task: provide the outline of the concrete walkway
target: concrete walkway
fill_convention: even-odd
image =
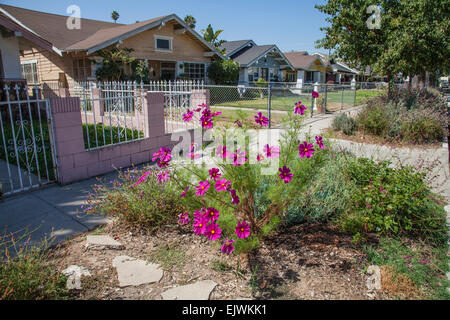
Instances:
[[[64,186],[56,185],[52,185],[27,193],[22,194],[6,199],[0,203],[0,237],[5,235],[8,240],[13,234],[15,239],[19,239],[18,244],[21,245],[25,243],[33,245],[39,245],[41,240],[48,239],[53,244],[59,243],[83,233],[93,230],[98,226],[107,223],[109,219],[96,215],[87,215],[83,213],[81,208],[93,186],[98,183],[96,179],[91,179],[85,181]],[[108,181],[116,177],[117,173],[112,173],[102,177]]]

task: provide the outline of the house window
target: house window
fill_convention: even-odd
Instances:
[[[271,68],[269,69],[270,75],[270,81],[278,81],[279,79],[279,69],[277,68]]]
[[[184,64],[185,72],[185,76],[190,79],[205,79],[205,64],[203,63],[186,63]]]
[[[21,62],[22,72],[23,78],[26,79],[27,83],[32,85],[39,84],[38,67],[37,63],[38,64],[36,60],[32,61],[27,61]]]
[[[308,71],[306,73],[306,82],[314,82],[314,73],[316,72],[312,72]]]
[[[169,37],[159,36],[155,36],[155,46],[156,50],[168,51],[172,51],[173,49],[173,38]]]
[[[248,72],[249,82],[256,82],[258,80],[259,76],[258,68],[250,67],[249,69],[248,67]]]
[[[74,59],[73,62],[73,76],[74,80],[79,81],[84,81],[91,77],[92,73],[91,62],[89,59],[83,58],[81,59]]]

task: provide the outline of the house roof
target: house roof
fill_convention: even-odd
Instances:
[[[13,32],[19,33],[19,35],[16,35],[24,38],[28,40],[46,50],[50,51],[54,50],[52,44],[31,32],[14,22],[10,19],[4,15],[0,13],[0,26],[9,30]]]
[[[335,63],[331,63],[332,60],[330,56],[322,53],[315,53],[314,55],[320,56],[322,60],[328,64],[330,64],[333,70],[333,72],[338,72],[354,74],[359,74],[359,71],[356,70],[350,67],[345,63],[341,61],[332,61]]]
[[[121,26],[119,24],[81,18],[81,29],[77,29],[69,30],[67,27],[67,16],[58,15],[21,8],[0,4],[0,11],[17,23],[22,25],[30,31],[51,43],[58,49],[62,50],[79,41],[85,39],[96,32],[101,29]]]
[[[144,31],[157,27],[169,21],[174,20],[185,29],[192,34],[194,38],[201,42],[215,54],[224,59],[225,57],[216,50],[211,44],[206,41],[194,30],[188,27],[183,20],[174,14],[151,19],[134,24],[126,25],[94,20],[88,19],[81,19],[81,29],[77,29],[71,30],[67,28],[67,16],[58,15],[30,10],[6,5],[0,5],[0,12],[7,16],[12,20],[26,28],[30,31],[53,44],[59,54],[62,51],[68,52],[73,51],[86,51],[90,54],[108,46]]]
[[[280,55],[281,58],[284,59],[288,66],[293,69],[293,67],[289,61],[278,48],[276,45],[267,45],[257,46],[255,45],[233,59],[234,61],[239,63],[242,67],[246,67],[250,66],[255,62],[268,53],[275,52]]]
[[[239,40],[237,41],[228,41],[222,44],[219,48],[221,50],[225,50],[225,54],[226,56],[230,56],[231,55],[237,51],[242,48],[249,43],[255,44],[254,43],[252,40]]]
[[[125,36],[130,33],[138,31],[142,28],[147,27],[153,23],[158,22],[169,16],[164,16],[156,18],[147,20],[137,23],[128,25],[124,25],[101,29],[97,31],[91,35],[80,41],[75,43],[68,47],[64,49],[67,51],[77,51],[88,50],[95,47],[114,39],[123,36]]]
[[[323,65],[325,66],[324,62],[318,56],[314,55],[310,55],[305,51],[302,51],[298,52],[290,52],[284,53],[284,54],[296,70],[297,69],[307,69],[318,59],[320,60]]]

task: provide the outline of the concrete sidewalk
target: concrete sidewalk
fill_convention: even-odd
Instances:
[[[98,184],[96,178],[64,186],[56,185],[52,185],[27,193],[22,194],[6,199],[0,203],[0,237],[4,235],[8,238],[13,234],[15,239],[24,238],[17,242],[20,245],[26,242],[30,237],[29,245],[39,245],[42,239],[51,239],[52,244],[59,243],[83,233],[90,231],[99,226],[107,223],[108,219],[98,215],[87,215],[83,213],[81,206],[85,204],[86,199],[92,189],[93,185]],[[107,181],[114,179],[118,176],[116,172],[104,176],[101,178]]]

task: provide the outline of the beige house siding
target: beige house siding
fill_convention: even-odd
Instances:
[[[157,29],[152,29],[139,34],[123,41],[123,46],[135,50],[131,55],[139,59],[145,59],[165,61],[207,62],[211,62],[211,58],[207,57],[204,57],[204,53],[211,50],[205,46],[187,32],[184,34],[176,34],[174,31],[174,23],[168,23],[159,30]],[[173,39],[172,43],[173,47],[173,52],[167,52],[156,50],[155,45],[155,35],[174,38]]]

